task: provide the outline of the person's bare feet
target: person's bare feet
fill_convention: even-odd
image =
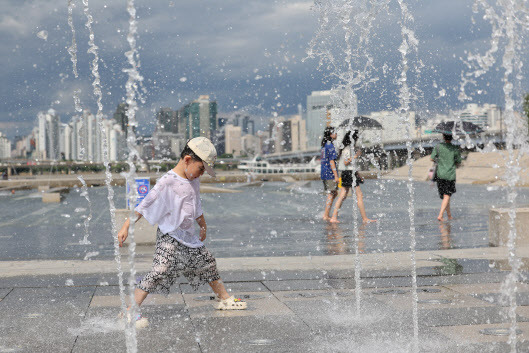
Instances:
[[[377,222],[376,218],[375,220],[371,219],[364,219],[363,222],[364,224]]]
[[[330,218],[327,216],[323,216],[323,220],[326,221],[330,221]]]
[[[444,221],[443,217],[437,217],[437,220],[441,222]]]
[[[332,223],[340,223],[340,222],[337,218],[333,217],[328,220]]]

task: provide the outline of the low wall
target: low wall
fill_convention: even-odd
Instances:
[[[510,218],[509,213],[509,209],[503,208],[499,209],[489,209],[489,244],[492,246],[505,246],[507,245],[510,229],[509,222]],[[516,228],[516,245],[529,245],[529,207],[516,208],[516,218],[515,222]]]
[[[58,175],[54,176],[47,176],[30,178],[16,177],[6,180],[0,180],[0,188],[34,189],[40,186],[44,186],[52,188],[57,187],[79,187],[83,184],[77,179],[77,175]],[[201,183],[240,183],[248,181],[247,175],[242,173],[226,173],[218,172],[216,178],[204,174],[201,178]],[[287,174],[264,174],[256,175],[253,180],[283,181],[283,177],[288,175],[297,180],[319,180],[320,177],[318,173],[289,173]],[[86,174],[80,174],[88,187],[95,186],[102,186],[106,185],[106,176],[103,174],[96,174],[88,173]],[[165,173],[156,174],[138,173],[137,177],[149,178],[151,186],[155,184],[156,180]],[[114,186],[124,186],[126,182],[125,178],[118,174],[113,174],[113,179],[111,183]]]
[[[134,231],[134,235],[135,241],[137,245],[152,245],[156,243],[156,236],[157,226],[153,226],[143,217],[135,223]],[[116,218],[116,222],[118,231],[120,230],[126,220],[130,215],[130,210],[126,209],[117,209],[115,213]],[[124,244],[126,246],[130,243],[130,239],[127,239]]]

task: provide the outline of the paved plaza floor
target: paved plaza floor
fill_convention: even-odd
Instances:
[[[249,307],[247,311],[225,312],[213,310],[210,288],[204,285],[195,293],[184,280],[173,288],[169,297],[150,295],[143,307],[143,314],[151,320],[148,328],[137,331],[138,352],[411,352],[413,340],[413,313],[409,253],[397,253],[361,255],[362,272],[361,309],[358,314],[354,275],[354,255],[334,256],[277,258],[219,258],[220,273],[230,291],[248,301]],[[1,264],[5,272],[0,273],[0,352],[126,352],[126,342],[122,323],[116,318],[120,309],[118,279],[113,262],[83,261],[84,265],[70,267],[65,261],[6,261]],[[508,329],[507,306],[501,299],[501,283],[509,271],[506,265],[507,253],[503,247],[422,252],[417,252],[419,348],[421,352],[510,352],[507,336],[486,335],[487,329]],[[519,283],[517,296],[518,344],[518,352],[529,350],[529,283]],[[140,252],[137,256],[139,274],[147,270],[148,256]],[[527,258],[529,248],[518,251],[522,258]],[[34,270],[33,276],[25,270],[31,266]]]
[[[399,181],[369,181],[363,187],[369,212],[378,219],[378,223],[358,227],[358,247],[360,254],[356,262],[352,201],[348,200],[342,211],[339,226],[321,221],[322,196],[319,182],[298,190],[286,190],[284,183],[271,183],[235,194],[207,194],[203,197],[208,221],[208,247],[216,257],[221,276],[232,293],[248,301],[248,311],[220,312],[212,308],[211,291],[207,285],[194,292],[185,280],[174,286],[169,296],[150,295],[142,309],[152,324],[137,333],[138,352],[367,352],[412,352],[414,340],[414,311],[412,287],[407,184]],[[109,206],[105,188],[92,188],[89,203],[79,189],[74,189],[59,204],[45,205],[29,191],[3,196],[0,206],[4,218],[0,223],[0,352],[127,352],[123,323],[117,318],[120,308],[118,278],[110,227]],[[486,333],[504,333],[510,326],[501,286],[509,272],[507,248],[488,246],[489,207],[505,205],[505,193],[498,187],[459,185],[453,210],[457,217],[453,221],[440,223],[435,220],[440,201],[429,183],[416,183],[415,223],[416,241],[418,341],[420,352],[511,352],[507,336]],[[529,282],[519,282],[517,291],[518,352],[529,351]],[[136,246],[135,267],[138,276],[144,275],[152,265],[153,245]],[[517,247],[524,274],[529,273],[529,247]],[[519,202],[525,204],[529,198],[529,190],[519,190]],[[122,248],[123,269],[128,273],[127,248]],[[355,283],[355,266],[361,269],[360,286]],[[117,206],[125,202],[121,192],[116,199]],[[90,243],[80,242],[86,237]]]

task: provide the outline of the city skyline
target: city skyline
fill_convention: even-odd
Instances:
[[[204,94],[177,110],[168,107],[160,108],[156,113],[156,128],[151,136],[136,135],[138,155],[145,160],[177,159],[186,141],[193,137],[204,136],[211,138],[216,147],[219,156],[226,155],[241,156],[318,150],[323,126],[328,124],[337,127],[347,118],[338,107],[333,106],[330,91],[316,91],[307,96],[307,101],[314,114],[312,119],[310,109],[304,114],[272,116],[266,129],[255,131],[252,116],[237,114],[228,117],[216,116],[217,103]],[[0,159],[11,158],[27,158],[35,160],[70,160],[102,163],[106,151],[109,161],[114,162],[126,159],[127,154],[126,139],[127,125],[125,104],[119,104],[112,119],[101,118],[87,111],[72,117],[68,123],[60,123],[58,113],[51,108],[46,112],[39,112],[37,122],[30,134],[15,140],[13,153],[9,150],[10,141],[0,134]],[[439,115],[425,122],[416,111],[408,111],[406,125],[397,112],[388,110],[368,113],[367,117],[375,120],[382,126],[381,130],[364,131],[359,135],[362,145],[371,146],[402,142],[409,131],[411,139],[426,138],[438,123],[448,120],[459,119],[475,123],[488,133],[497,134],[504,130],[502,110],[495,104],[478,105],[470,103],[460,110],[452,110],[446,115]],[[517,128],[526,130],[528,125],[521,113],[515,114]],[[319,135],[311,142],[311,128]],[[357,107],[351,107],[354,113]]]
[[[172,1],[168,3],[137,3],[139,32],[138,45],[145,91],[137,116],[141,127],[153,132],[153,114],[161,107],[176,107],[186,104],[200,95],[208,94],[219,103],[218,115],[246,112],[256,118],[256,126],[264,127],[272,114],[295,114],[300,103],[312,92],[331,88],[337,81],[325,67],[319,69],[317,59],[306,59],[309,42],[318,28],[317,17],[311,1],[242,2],[228,1],[220,5],[212,1],[193,3]],[[3,107],[0,111],[0,130],[10,138],[27,133],[33,125],[38,112],[54,108],[62,118],[74,110],[73,89],[81,89],[81,104],[95,114],[97,110],[93,96],[88,62],[94,58],[87,53],[87,36],[82,4],[74,1],[73,21],[76,31],[79,79],[74,78],[67,48],[71,45],[72,34],[67,22],[67,10],[64,2],[8,1],[0,20],[4,64],[1,70]],[[470,3],[450,0],[442,4],[411,1],[408,7],[415,19],[414,30],[419,42],[419,58],[424,66],[419,80],[410,79],[410,84],[422,93],[416,108],[424,117],[426,112],[446,112],[466,105],[457,98],[467,55],[485,52],[490,43],[490,25],[481,19],[483,13],[473,14]],[[99,66],[103,91],[103,110],[108,116],[123,99],[126,63],[124,53],[127,49],[126,35],[128,26],[125,8],[119,4],[96,0],[90,4],[95,21],[93,27],[101,61]],[[395,2],[373,22],[377,32],[373,37],[373,57],[377,66],[387,65],[387,73],[376,76],[377,82],[358,92],[359,114],[398,108],[398,87],[394,81],[400,70],[400,57],[396,43],[400,43],[399,10]],[[501,72],[493,69],[482,80],[479,94],[474,91],[473,102],[503,105],[501,86]],[[525,89],[528,83],[525,77],[520,86]],[[501,59],[497,58],[496,67],[500,67]]]

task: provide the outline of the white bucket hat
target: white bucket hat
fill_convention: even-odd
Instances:
[[[217,155],[217,151],[212,143],[208,138],[204,137],[197,137],[188,141],[187,146],[203,161],[205,169],[210,176],[215,177],[215,172],[213,168],[216,160]]]

